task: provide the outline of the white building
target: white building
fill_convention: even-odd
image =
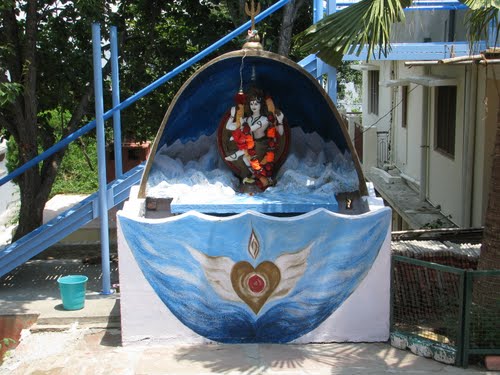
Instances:
[[[393,230],[412,228],[442,226],[478,227],[483,225],[487,201],[499,101],[500,77],[499,53],[479,54],[488,48],[487,42],[480,43],[471,57],[465,39],[464,10],[408,11],[406,25],[395,25],[393,51],[386,57],[353,66],[363,71],[362,124],[351,124],[351,133],[355,135],[366,176],[374,183],[376,189],[395,211]]]
[[[12,182],[8,182],[0,187],[0,248],[10,242],[12,238],[13,232],[17,225],[17,217],[20,201],[18,186]],[[7,167],[7,141],[4,139],[0,141],[0,178],[2,178],[8,174]]]

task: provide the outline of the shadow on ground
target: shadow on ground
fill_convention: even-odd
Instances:
[[[318,371],[330,366],[332,374],[359,374],[392,372],[401,373],[410,370],[415,361],[421,361],[420,367],[429,372],[441,369],[445,365],[412,355],[408,352],[398,350],[389,346],[385,343],[356,343],[352,344],[311,344],[307,345],[253,344],[231,345],[202,345],[185,347],[177,351],[176,360],[180,362],[203,363],[205,368],[214,373],[230,373],[261,374],[270,371],[297,373],[302,373],[301,370],[308,373],[315,373],[315,367]]]

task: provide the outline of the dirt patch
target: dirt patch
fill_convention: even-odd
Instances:
[[[19,343],[22,329],[29,329],[38,319],[38,314],[24,314],[20,315],[0,315],[0,364],[2,364],[4,356],[7,351],[15,348]]]

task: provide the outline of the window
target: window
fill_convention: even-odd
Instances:
[[[368,89],[369,93],[368,108],[368,112],[373,114],[378,115],[379,111],[379,70],[372,70],[368,72]]]
[[[407,119],[408,99],[408,86],[401,86],[401,104],[402,108],[401,117],[401,125],[403,128],[407,128]]]
[[[436,150],[440,151],[449,156],[454,157],[455,145],[456,106],[457,91],[456,86],[439,86],[436,90],[436,105],[435,148]]]

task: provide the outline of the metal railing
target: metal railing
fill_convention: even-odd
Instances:
[[[415,0],[410,7],[403,9],[406,11],[439,10],[451,10],[468,9],[466,5],[456,0],[427,1]],[[361,0],[347,0],[343,1],[336,1],[336,9],[339,10],[354,4]]]
[[[470,355],[500,354],[500,301],[485,302],[481,300],[480,282],[487,280],[493,285],[500,285],[500,270],[486,271],[463,269],[393,254],[392,261],[391,309],[391,331],[404,334],[415,340],[421,339],[429,343],[429,351],[438,350],[446,350],[454,355],[454,365],[468,367]]]

